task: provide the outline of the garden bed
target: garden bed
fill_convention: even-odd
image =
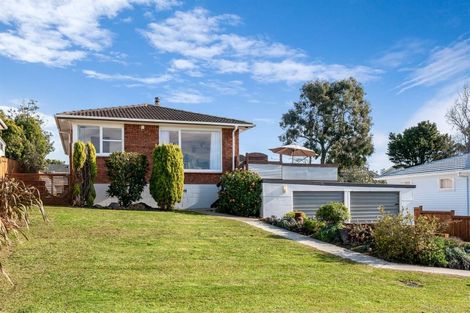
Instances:
[[[392,216],[386,215],[381,216],[378,222],[374,224],[353,224],[344,222],[347,218],[343,217],[335,221],[327,220],[334,212],[325,215],[325,211],[315,218],[309,218],[300,212],[291,212],[280,218],[272,217],[263,219],[264,222],[296,232],[326,242],[330,243],[358,252],[370,255],[387,261],[417,265],[434,266],[465,270],[470,270],[470,243],[461,241],[457,238],[449,238],[442,235],[439,223],[435,220],[423,218],[417,220],[415,224],[411,224],[411,217],[407,215]],[[330,206],[327,210],[336,210]]]

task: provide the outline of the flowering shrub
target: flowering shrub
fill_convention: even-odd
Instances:
[[[242,216],[259,216],[261,204],[261,195],[262,189],[261,182],[261,178],[257,173],[246,170],[236,170],[234,171],[223,174],[220,181],[219,199],[217,204],[218,206],[218,211],[225,213]]]

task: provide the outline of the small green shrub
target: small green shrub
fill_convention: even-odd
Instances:
[[[256,173],[251,171],[238,169],[234,171],[223,174],[220,181],[220,185],[218,205],[218,210],[225,213],[242,216],[259,216],[259,213],[261,205],[261,194],[262,190],[261,181],[261,177]]]
[[[296,218],[296,215],[300,215],[300,218],[305,220],[306,219],[308,218],[306,214],[304,212],[300,211],[292,211],[287,213],[283,216],[286,218]]]
[[[110,197],[117,197],[120,205],[127,208],[133,202],[140,200],[144,188],[147,183],[145,178],[148,168],[148,164],[146,156],[138,153],[130,152],[113,152],[105,162],[107,170],[107,174],[110,180],[110,184],[107,192]]]
[[[83,189],[84,175],[83,170],[86,162],[87,156],[86,146],[84,142],[78,141],[74,143],[72,154],[73,152],[72,159],[72,164],[74,176],[73,179],[72,195],[72,199],[73,205],[78,206],[82,206],[84,201],[83,196]]]
[[[447,263],[447,267],[455,269],[470,270],[470,243],[466,243],[452,238],[445,240],[445,254]]]
[[[331,202],[321,206],[318,210],[316,214],[316,218],[330,225],[340,225],[349,219],[349,212],[347,207],[343,203],[339,202]]]
[[[157,145],[153,152],[153,162],[152,173],[150,181],[150,192],[153,198],[157,203],[161,210],[166,210],[173,209],[176,203],[180,202],[182,200],[184,189],[184,172],[183,155],[181,149],[178,145],[169,144]]]
[[[399,214],[395,216],[389,215],[382,215],[376,224],[374,230],[374,254],[379,257],[389,261],[395,261],[413,264],[417,264],[433,266],[445,266],[447,263],[445,256],[444,241],[435,235],[440,226],[436,220],[421,217],[417,219],[414,225],[412,224],[413,218],[411,215]]]
[[[325,227],[321,228],[313,237],[322,241],[323,241],[331,243],[339,243],[341,240],[340,235],[340,231],[343,227],[339,224],[326,224]]]
[[[303,228],[303,232],[305,235],[312,236],[316,237],[321,230],[326,227],[326,223],[322,221],[315,219],[314,219],[309,218],[304,220]]]
[[[97,174],[96,151],[94,146],[90,141],[86,145],[86,159],[84,167],[85,171],[84,176],[84,196],[86,205],[90,207],[93,206],[96,197],[96,193],[94,185],[96,178]]]

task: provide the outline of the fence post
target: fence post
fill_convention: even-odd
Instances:
[[[414,220],[416,221],[418,219],[422,212],[423,208],[422,206],[417,206],[419,207],[415,207],[414,210]]]

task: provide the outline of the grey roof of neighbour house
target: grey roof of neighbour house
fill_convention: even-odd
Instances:
[[[412,175],[417,174],[437,172],[447,172],[465,170],[470,170],[470,153],[466,153],[468,154],[464,154],[440,160],[434,161],[420,165],[402,169],[396,169],[390,170],[377,177],[378,178],[396,176]]]
[[[240,120],[192,112],[176,109],[150,104],[137,104],[139,105],[134,105],[111,107],[63,112],[56,114],[56,117],[61,118],[83,118],[98,119],[117,120],[156,121],[160,122],[164,121],[169,122],[186,122],[204,124],[204,123],[213,124],[219,124],[242,125],[248,127],[254,126],[252,123]]]

